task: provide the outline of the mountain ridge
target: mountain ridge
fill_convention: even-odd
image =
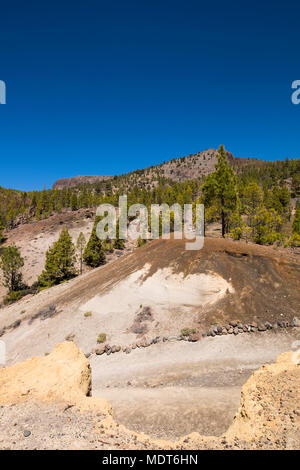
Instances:
[[[187,179],[195,179],[200,177],[204,177],[213,172],[217,161],[217,149],[210,148],[200,152],[181,157],[177,157],[159,164],[150,166],[143,169],[137,169],[127,173],[128,175],[136,173],[149,174],[158,176],[159,175],[171,180],[181,182]],[[87,176],[81,175],[79,176],[59,179],[54,182],[52,188],[55,189],[60,189],[96,183],[114,178],[116,176],[109,176],[97,175]],[[235,157],[231,152],[227,152],[227,154],[229,161],[233,167],[243,166],[252,162],[259,165],[267,163],[266,161],[253,158],[249,158]]]

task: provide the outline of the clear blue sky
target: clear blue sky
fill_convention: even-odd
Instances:
[[[82,174],[118,174],[223,144],[236,156],[261,158],[269,160],[300,157],[300,107],[291,103],[291,82],[300,78],[300,52],[299,1],[223,1],[205,2],[194,0],[177,1],[147,0],[23,1],[1,2],[0,21],[0,78],[7,84],[7,105],[0,105],[0,186],[28,190],[51,186],[55,179]]]

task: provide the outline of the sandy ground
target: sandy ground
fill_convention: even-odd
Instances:
[[[146,410],[140,409],[140,401],[136,383],[134,392],[130,395],[135,412],[129,407],[126,417],[130,425],[135,418],[135,428],[148,426],[150,433],[149,416],[152,420],[152,433],[172,436],[173,440],[157,439],[143,433],[138,433],[117,422],[112,415],[112,407],[106,399],[91,396],[91,367],[82,352],[72,341],[57,345],[48,356],[32,358],[25,362],[0,370],[0,448],[5,449],[144,449],[254,449],[299,449],[300,411],[299,407],[300,375],[300,350],[284,353],[277,358],[276,363],[266,364],[253,373],[242,387],[238,410],[230,426],[220,437],[208,436],[194,432],[175,440],[181,426],[203,428],[203,423],[208,423],[209,427],[220,431],[221,420],[227,419],[232,401],[232,391],[237,392],[237,368],[222,365],[218,360],[206,366],[206,373],[190,375],[186,372],[180,384],[172,385],[179,376],[172,367],[172,382],[170,378],[163,397],[158,390],[152,387],[144,400],[144,406],[151,406]],[[267,345],[269,351],[274,349],[274,337],[268,332],[259,345],[252,341],[250,357],[255,361],[262,345]],[[218,358],[217,351],[228,357],[234,353],[234,349],[242,345],[228,343],[219,348],[213,348]],[[193,403],[189,402],[186,390],[189,383]],[[180,402],[174,409],[174,398],[175,394]],[[276,339],[276,346],[282,336],[281,332]],[[239,377],[238,382],[244,381],[246,377]],[[218,372],[215,365],[222,367]],[[204,347],[203,358],[207,354]],[[171,361],[167,356],[166,364]]]
[[[235,337],[231,336],[207,338],[197,343],[176,342],[158,344],[146,349],[133,350],[130,355],[91,356],[93,395],[106,398],[112,403],[115,417],[118,422],[138,432],[144,432],[156,438],[165,438],[173,440],[196,430],[204,435],[220,435],[228,428],[239,407],[241,388],[253,371],[263,364],[273,361],[280,353],[291,348],[292,343],[300,337],[298,329],[293,331],[267,332],[251,336],[243,335]]]

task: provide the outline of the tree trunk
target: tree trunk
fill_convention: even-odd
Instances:
[[[223,210],[221,213],[222,232],[222,236],[224,239],[225,233],[225,215]]]

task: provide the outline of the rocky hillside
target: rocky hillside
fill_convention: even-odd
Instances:
[[[195,179],[204,177],[214,171],[217,160],[216,155],[217,149],[208,149],[198,153],[173,159],[167,162],[164,162],[158,165],[149,167],[142,170],[138,170],[123,176],[128,176],[137,174],[141,176],[145,175],[149,180],[155,180],[159,177],[163,177],[174,181],[181,182],[190,179]],[[53,185],[53,189],[60,189],[88,184],[92,184],[113,178],[108,176],[79,176],[57,180]],[[228,158],[232,166],[236,169],[251,164],[258,166],[263,165],[265,162],[261,160],[246,158],[236,158],[228,151]],[[118,178],[122,178],[122,175]]]
[[[111,178],[111,176],[83,176],[79,175],[79,176],[67,178],[63,178],[58,180],[54,182],[53,187],[53,189],[61,189],[90,184],[95,184],[95,183],[107,180]]]

